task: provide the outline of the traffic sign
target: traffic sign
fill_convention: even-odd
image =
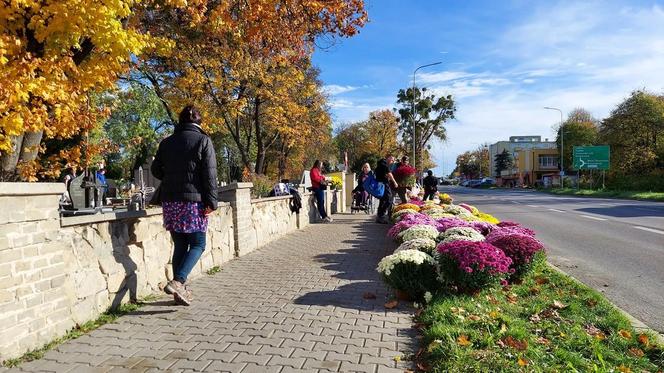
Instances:
[[[574,146],[573,151],[573,169],[578,170],[591,169],[608,170],[610,166],[610,149],[608,145],[604,145],[600,146]]]

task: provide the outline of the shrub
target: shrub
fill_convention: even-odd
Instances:
[[[477,230],[485,236],[486,236],[495,229],[496,229],[496,225],[487,222],[481,221],[477,221],[475,222],[469,222],[470,226]]]
[[[448,243],[440,244],[437,249],[437,258],[439,266],[440,278],[445,284],[455,287],[461,291],[477,291],[485,287],[505,283],[505,279],[510,271],[511,259],[504,254],[500,249],[486,242],[457,241]]]
[[[273,189],[275,183],[269,179],[266,175],[255,174],[251,174],[250,180],[253,184],[251,190],[251,194],[253,198],[257,198],[264,197],[268,196]]]
[[[398,237],[402,243],[413,239],[421,238],[425,238],[435,240],[438,236],[438,231],[436,227],[429,225],[415,225],[399,233]]]
[[[520,234],[527,235],[533,237],[535,236],[535,232],[533,230],[520,226],[510,226],[508,227],[497,227],[490,232],[487,236],[487,240],[493,240],[500,236],[515,234]]]
[[[485,240],[485,237],[479,232],[475,229],[471,227],[453,227],[440,234],[439,239],[442,240],[442,243],[448,243],[461,240],[468,241],[475,241],[477,242]]]
[[[434,258],[429,255],[421,251],[415,250],[404,250],[385,257],[378,263],[377,270],[381,275],[385,283],[389,286],[394,289],[400,290],[418,299],[422,299],[426,292],[433,292],[438,288],[438,284]]]
[[[539,252],[544,253],[544,246],[540,241],[531,236],[518,233],[510,233],[508,234],[495,235],[487,239],[487,242],[501,249],[512,261],[511,267],[514,271],[513,278],[520,278],[528,272],[532,267],[534,256]]]
[[[395,251],[395,252],[407,250],[417,250],[425,252],[429,254],[433,253],[436,247],[437,243],[433,239],[425,238],[417,238],[407,241],[403,242]]]

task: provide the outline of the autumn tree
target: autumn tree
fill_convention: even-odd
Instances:
[[[324,111],[325,101],[311,98],[320,94],[320,86],[310,77],[312,69],[309,56],[313,50],[315,39],[325,36],[353,36],[367,19],[362,0],[286,2],[271,0],[249,1],[206,2],[202,20],[198,22],[189,15],[175,12],[146,12],[143,16],[146,31],[176,40],[176,46],[168,57],[151,56],[138,61],[135,72],[129,79],[151,86],[171,113],[188,101],[199,105],[205,119],[204,126],[211,132],[222,132],[230,134],[242,166],[258,174],[267,172],[268,156],[277,148],[286,149],[301,143],[300,138],[308,136],[312,118],[318,117],[317,127],[324,128],[328,126],[329,115],[308,115]]]
[[[597,143],[599,121],[592,116],[588,111],[582,108],[576,108],[569,113],[567,120],[563,122],[564,134],[563,142],[564,147],[563,160],[567,170],[571,170],[572,166],[572,158],[574,146],[582,146],[593,145]],[[556,140],[559,150],[561,147],[561,128],[560,126],[555,130],[557,131]]]
[[[43,138],[68,138],[91,130],[107,111],[91,104],[91,94],[114,87],[118,74],[127,70],[131,56],[136,56],[148,51],[163,52],[171,44],[167,40],[147,34],[136,28],[134,13],[136,2],[132,0],[122,0],[100,3],[92,0],[74,1],[4,1],[0,11],[0,160],[3,178],[12,180],[20,177],[25,180],[34,180],[39,169],[36,160],[40,150]],[[160,7],[173,12],[175,7],[184,5],[183,1],[160,1]],[[150,7],[153,2],[147,1],[141,6]]]
[[[611,112],[610,116],[602,121],[599,132],[599,142],[611,145],[611,166],[628,175],[644,175],[654,171],[664,172],[664,96],[660,96],[644,91],[635,91]]]
[[[397,95],[398,112],[400,116],[400,128],[402,135],[402,140],[404,144],[410,144],[411,148],[413,143],[415,143],[416,162],[415,167],[422,170],[422,151],[430,149],[430,140],[434,137],[444,141],[447,137],[446,133],[445,124],[448,120],[454,119],[456,111],[456,105],[451,95],[438,97],[433,94],[428,94],[426,88],[413,87],[415,88],[400,89]]]

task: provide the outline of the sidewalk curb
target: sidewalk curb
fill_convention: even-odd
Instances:
[[[653,329],[649,327],[643,322],[630,314],[626,311],[616,305],[612,302],[604,295],[605,300],[614,307],[624,316],[629,320],[632,326],[636,331],[643,332],[648,332],[654,335],[658,343],[664,346],[664,335]],[[547,263],[551,268],[560,273],[564,275],[585,286],[591,287],[585,284],[552,263],[547,261]]]

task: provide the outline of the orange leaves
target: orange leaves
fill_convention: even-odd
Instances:
[[[506,346],[521,351],[526,350],[528,347],[528,343],[526,339],[520,340],[515,339],[511,336],[507,336],[507,337],[501,339],[502,343]]]
[[[650,345],[649,339],[648,335],[644,334],[640,334],[637,339],[639,343],[647,347],[648,346]]]
[[[394,300],[389,301],[383,305],[387,309],[393,309],[397,307],[398,305],[398,300],[394,299]]]
[[[457,339],[457,344],[461,346],[468,346],[472,344],[466,335],[460,335]]]
[[[619,334],[622,338],[627,339],[631,339],[632,337],[632,333],[626,330],[622,329],[620,331],[619,329]]]
[[[644,355],[644,351],[638,348],[634,347],[633,348],[629,348],[628,352],[629,354],[630,355],[634,357],[643,357]]]

